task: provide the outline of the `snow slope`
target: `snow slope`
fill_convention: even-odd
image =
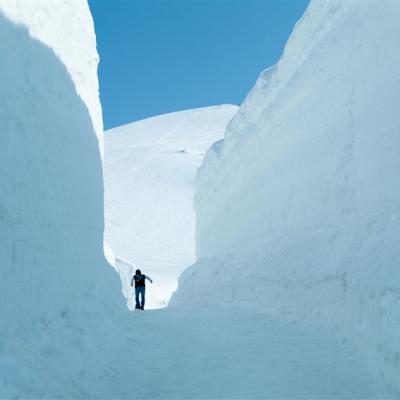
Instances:
[[[159,307],[166,304],[172,292],[176,289],[177,277],[185,267],[194,262],[194,220],[193,201],[195,173],[206,151],[214,142],[222,138],[226,125],[238,109],[234,105],[221,105],[167,114],[136,122],[107,131],[105,135],[105,152],[104,169],[105,191],[105,239],[117,256],[117,267],[121,272],[124,283],[124,292],[129,298],[129,305],[132,306],[132,298],[129,285],[132,272],[138,266],[155,280],[149,292],[149,307]]]
[[[350,339],[368,359],[370,366],[400,389],[400,342],[398,334],[400,327],[400,252],[400,188],[399,184],[400,116],[400,49],[398,45],[400,34],[400,1],[317,1],[311,2],[303,18],[297,25],[278,64],[263,72],[227,129],[224,141],[216,144],[207,154],[198,174],[195,199],[197,222],[196,243],[197,263],[182,274],[173,304],[192,302],[202,304],[205,300],[232,304],[247,303],[272,314],[294,319],[317,320]]]

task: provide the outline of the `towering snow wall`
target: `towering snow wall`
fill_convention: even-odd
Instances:
[[[102,169],[98,138],[101,134],[102,125],[98,95],[97,70],[97,54],[92,20],[86,1],[71,0],[62,2],[40,1],[1,1],[0,6],[0,185],[1,189],[0,206],[0,333],[15,335],[19,332],[29,332],[30,328],[19,330],[24,323],[45,323],[56,316],[86,310],[99,310],[105,302],[114,301],[119,291],[118,279],[113,271],[106,265],[103,254],[103,196]]]
[[[198,174],[195,201],[197,216],[197,263],[183,274],[173,302],[212,302],[247,303],[290,318],[318,319],[353,339],[382,373],[399,387],[400,357],[400,224],[400,72],[400,2],[394,1],[312,1],[302,19],[296,26],[277,65],[263,72],[227,129],[224,141],[216,144],[207,154]]]

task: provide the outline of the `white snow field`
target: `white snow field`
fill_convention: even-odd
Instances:
[[[236,112],[238,107],[231,105],[216,106],[178,112],[157,116],[112,129],[105,133],[104,183],[105,187],[105,239],[116,255],[116,268],[120,271],[124,284],[123,291],[128,297],[129,308],[134,306],[130,285],[130,279],[137,266],[154,280],[147,304],[151,308],[158,308],[166,305],[172,293],[176,289],[178,276],[186,267],[195,261],[194,233],[195,229],[195,219],[193,204],[195,174],[201,163],[204,154],[213,143],[222,138],[226,126]]]
[[[316,321],[349,339],[366,359],[372,371],[400,390],[400,187],[399,183],[400,119],[400,1],[351,1],[312,1],[302,19],[296,26],[278,63],[262,73],[225,133],[225,140],[216,144],[206,155],[196,183],[195,206],[197,217],[196,245],[197,262],[181,276],[177,293],[171,303],[250,304],[267,313],[292,320]]]
[[[371,3],[372,10],[360,3],[339,3],[329,14],[324,3],[314,2],[294,34],[284,57],[305,45],[313,47],[293,82],[293,96],[276,102],[277,109],[267,118],[276,129],[289,125],[269,150],[260,127],[270,105],[260,113],[260,125],[254,124],[253,135],[246,135],[247,126],[266,99],[261,89],[252,107],[249,98],[227,133],[232,152],[224,143],[221,158],[211,151],[201,171],[197,205],[199,214],[198,253],[209,256],[186,273],[170,308],[133,313],[125,306],[117,274],[106,261],[103,252],[103,198],[102,165],[96,126],[102,125],[92,101],[97,95],[96,63],[97,57],[93,33],[93,23],[85,0],[49,1],[0,1],[0,277],[0,399],[80,399],[183,398],[187,399],[236,398],[325,399],[379,399],[400,397],[370,366],[373,355],[387,378],[388,364],[395,370],[397,297],[395,261],[396,223],[395,212],[389,213],[395,197],[395,181],[389,189],[391,175],[374,184],[380,195],[378,214],[371,221],[357,208],[348,210],[345,216],[333,207],[335,203],[329,195],[337,180],[324,161],[334,163],[347,121],[339,106],[348,103],[341,69],[334,72],[330,63],[311,68],[315,50],[323,63],[331,52],[343,58],[341,48],[348,49],[346,61],[366,60],[387,73],[379,75],[367,64],[372,81],[364,82],[353,94],[352,122],[354,136],[353,159],[357,159],[357,172],[372,180],[372,172],[364,161],[366,145],[375,148],[369,155],[377,175],[398,166],[389,156],[395,152],[395,117],[390,108],[398,107],[393,93],[399,81],[390,72],[396,48],[391,52],[386,23],[396,35],[397,3]],[[318,120],[322,137],[313,143],[314,151],[324,151],[325,131],[321,117],[326,97],[313,104],[314,113],[311,117],[304,101],[297,103],[300,89],[312,94],[303,79],[318,86],[326,84],[323,72],[331,72],[343,98],[331,86],[329,92],[332,113],[336,113],[338,131],[328,130],[331,153],[315,154],[303,146],[304,163],[293,147],[289,161],[284,162],[282,139],[289,147],[288,133],[294,117],[300,142],[308,144]],[[285,224],[279,212],[265,232],[255,215],[262,210],[276,211],[260,188],[274,187],[274,197],[281,193],[283,205],[287,199],[272,172],[261,184],[257,178],[265,175],[260,157],[264,151],[266,164],[275,153],[281,181],[286,182],[291,171],[300,181],[293,180],[293,204],[304,195],[304,219],[294,220],[295,205],[290,206]],[[306,176],[320,188],[319,175],[326,173],[327,204],[333,204],[329,219],[320,203],[313,204],[319,216],[313,216],[305,195],[312,190]],[[235,201],[228,201],[216,183],[218,167],[226,178],[228,161],[233,175],[222,183]],[[218,237],[218,227],[205,222],[206,204],[215,223],[225,223],[225,239]],[[345,157],[342,171],[347,172],[355,194],[359,194],[349,159]],[[368,298],[365,282],[386,290]],[[369,56],[370,45],[386,58],[387,65]],[[385,125],[385,143],[371,140],[381,127]],[[336,34],[334,40],[328,34],[325,47],[318,39],[321,32]],[[367,122],[363,129],[366,136],[356,135],[363,114]],[[307,162],[315,158],[321,157],[313,175]],[[377,341],[386,357],[386,365],[379,360],[381,353],[373,348]],[[391,286],[385,283],[388,267],[393,266]],[[104,245],[108,261],[114,263],[112,249]],[[363,112],[368,104],[374,111],[375,120]],[[379,202],[366,190],[363,201]],[[254,193],[240,192],[248,184],[254,184]],[[383,99],[382,92],[386,77],[391,83]],[[348,198],[337,188],[335,201]],[[241,120],[243,130],[235,134],[232,130]],[[360,14],[369,21],[368,37]],[[215,190],[215,212],[211,205],[211,190]],[[361,261],[371,257],[364,270],[361,274]],[[74,42],[73,63],[67,50]],[[251,237],[251,227],[259,229],[259,236]],[[381,103],[372,108],[372,93]],[[235,221],[227,217],[238,206]],[[252,139],[259,141],[259,148],[251,148]],[[349,334],[359,329],[359,341]],[[328,129],[331,125],[330,115],[324,115]],[[241,240],[233,251],[234,235]],[[326,260],[330,260],[331,275],[327,274]],[[309,29],[315,33],[315,39],[305,35]],[[363,347],[359,344],[371,343],[369,352]],[[287,113],[292,100],[298,105]],[[207,178],[211,188],[206,194],[205,185]],[[209,244],[204,233],[207,227],[210,237]],[[347,275],[334,275],[339,268]],[[252,253],[247,236],[256,249]],[[311,129],[305,131],[305,117]],[[375,45],[380,38],[386,46]],[[322,271],[316,268],[317,255]],[[247,172],[248,182],[241,180]],[[376,334],[375,342],[368,333]]]

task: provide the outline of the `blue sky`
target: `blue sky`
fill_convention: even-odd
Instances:
[[[105,128],[106,129],[155,115],[192,108],[225,103],[240,104],[262,70],[276,62],[280,56],[287,38],[308,4],[308,0],[89,0],[95,24],[98,50],[101,58],[99,69],[100,90]]]

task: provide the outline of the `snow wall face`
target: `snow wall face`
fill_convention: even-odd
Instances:
[[[87,107],[92,120],[94,130],[98,138],[101,152],[103,152],[103,126],[101,106],[99,98],[99,89],[97,73],[99,58],[96,48],[96,39],[93,20],[86,0],[66,0],[55,5],[53,0],[1,0],[0,10],[11,20],[26,27],[30,35],[52,49],[57,56],[65,66],[71,76],[78,94],[82,99]]]
[[[400,62],[400,2],[378,1],[312,1],[303,18],[296,26],[278,64],[263,72],[226,132],[224,142],[216,143],[208,153],[198,173],[195,205],[197,216],[197,263],[181,275],[178,289],[171,304],[187,302],[210,302],[247,303],[286,317],[317,319],[353,339],[383,374],[399,387],[400,330],[400,181],[400,81],[398,69]]]
[[[103,254],[103,191],[101,158],[93,121],[87,105],[78,93],[73,77],[53,49],[31,36],[25,24],[16,23],[5,16],[7,9],[1,3],[0,10],[0,130],[1,141],[0,152],[0,249],[1,269],[0,312],[1,318],[0,333],[17,332],[20,325],[32,322],[39,323],[69,311],[98,310],[107,302],[114,301],[120,290],[117,276],[106,264]],[[52,2],[48,2],[47,10],[40,8],[38,12],[47,13],[52,24],[57,25],[53,19],[57,13],[51,14],[51,10],[65,7],[70,11],[76,3],[76,13],[82,18],[80,2],[63,2],[56,8]],[[61,42],[71,40],[68,19],[59,20],[58,30],[52,33]],[[85,51],[96,52],[95,47],[88,47]],[[89,24],[92,18],[87,11],[86,19]],[[83,72],[87,66],[82,56]],[[76,23],[72,12],[71,23]],[[77,44],[76,51],[84,50]]]

